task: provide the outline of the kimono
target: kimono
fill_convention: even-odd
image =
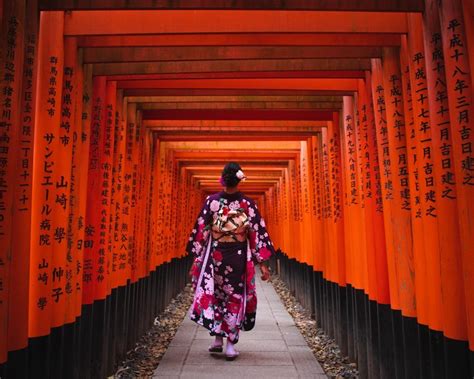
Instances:
[[[194,297],[189,316],[192,320],[208,329],[211,335],[216,335],[227,337],[233,344],[238,342],[240,329],[251,330],[255,325],[257,302],[255,286],[255,264],[268,260],[275,252],[274,247],[267,232],[265,222],[261,216],[255,202],[240,192],[229,194],[225,190],[207,197],[195,223],[187,244],[186,251],[194,256],[191,278],[194,291]],[[236,211],[240,212],[242,223],[245,227],[239,228],[235,234],[229,233],[223,233],[230,242],[221,242],[221,238],[216,238],[211,225],[218,223],[219,218]]]

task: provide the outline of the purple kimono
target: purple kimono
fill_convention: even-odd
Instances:
[[[207,197],[190,236],[186,250],[195,257],[192,272],[192,284],[195,291],[193,304],[190,310],[190,319],[208,329],[211,335],[218,335],[229,338],[230,342],[237,343],[240,329],[251,330],[255,323],[257,300],[255,288],[255,263],[268,260],[275,251],[266,229],[265,223],[259,212],[255,202],[240,192],[230,194],[223,191]],[[222,242],[214,238],[210,226],[219,215],[225,214],[239,212],[246,219],[245,228],[238,239],[236,235],[230,236],[236,241]],[[229,241],[229,233],[225,236]]]

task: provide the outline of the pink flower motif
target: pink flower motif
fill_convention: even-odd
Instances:
[[[218,211],[220,207],[220,203],[216,200],[213,200],[210,205],[210,210],[214,212],[217,212]]]
[[[250,207],[248,209],[249,216],[252,218],[255,217],[255,212],[254,208]]]

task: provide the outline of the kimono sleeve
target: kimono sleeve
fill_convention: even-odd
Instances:
[[[250,217],[250,222],[249,233],[248,235],[250,248],[253,260],[259,263],[268,260],[275,252],[273,244],[267,231],[265,222],[261,215],[255,202],[251,202],[248,209],[248,213]]]
[[[198,216],[187,243],[186,250],[189,254],[199,257],[201,254],[204,248],[209,235],[210,231],[208,227],[212,220],[212,213],[210,209],[210,197],[208,196]]]

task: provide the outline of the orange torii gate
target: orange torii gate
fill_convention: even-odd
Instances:
[[[102,1],[2,0],[0,4],[2,35],[0,42],[0,375],[25,377],[39,372],[46,377],[105,377],[184,283],[189,259],[183,253],[188,231],[205,195],[217,191],[220,168],[228,160],[239,160],[250,176],[242,188],[260,204],[277,247],[281,274],[323,328],[338,342],[343,352],[356,361],[361,378],[470,377],[473,373],[474,330],[472,190],[474,181],[472,119],[472,6],[468,0],[444,1],[438,9],[434,1],[334,2],[293,1],[284,8],[271,2],[217,2],[186,0],[175,4],[145,0],[125,4]]]

